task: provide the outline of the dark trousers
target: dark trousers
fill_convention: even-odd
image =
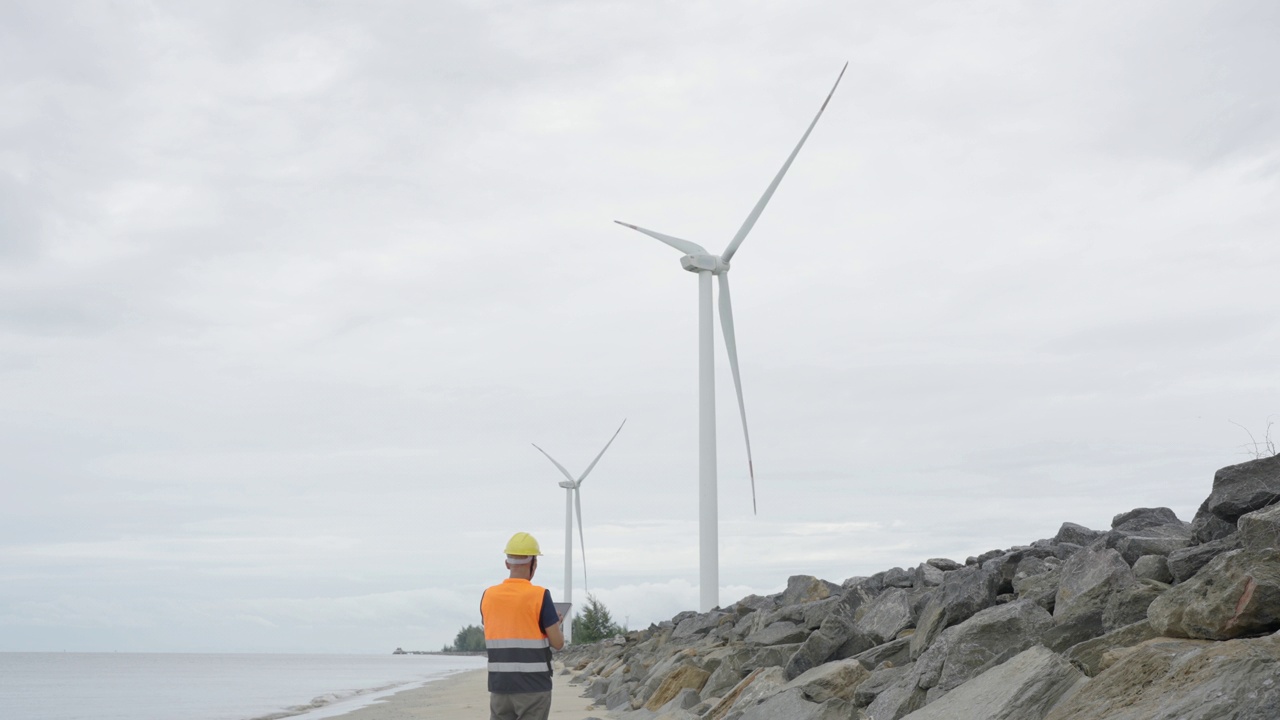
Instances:
[[[506,694],[490,693],[490,720],[544,720],[548,718],[551,707],[551,691],[546,692]]]

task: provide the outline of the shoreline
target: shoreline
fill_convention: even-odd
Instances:
[[[405,689],[348,712],[323,716],[335,720],[403,720],[408,717],[417,720],[472,720],[488,716],[489,694],[487,688],[487,671],[482,668],[454,673],[413,688]],[[561,674],[558,668],[553,678],[552,708],[549,716],[550,720],[586,720],[590,718],[611,718],[615,716],[601,708],[592,708],[593,701],[580,696],[583,686],[569,684],[570,674]]]

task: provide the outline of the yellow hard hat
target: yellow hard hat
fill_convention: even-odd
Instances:
[[[524,532],[517,532],[510,539],[507,544],[504,552],[508,555],[523,556],[537,556],[542,554],[537,540],[531,534]]]

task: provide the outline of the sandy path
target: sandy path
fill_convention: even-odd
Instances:
[[[456,674],[418,688],[398,693],[374,704],[331,719],[333,720],[487,720],[489,716],[488,706],[487,671],[480,669]],[[582,692],[581,686],[569,686],[567,675],[555,675],[554,679],[553,702],[550,720],[585,720],[592,717],[607,718],[612,717],[602,709],[588,710],[591,700],[577,696]]]

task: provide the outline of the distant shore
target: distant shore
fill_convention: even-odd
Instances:
[[[471,670],[454,674],[419,687],[397,693],[375,703],[336,717],[330,720],[403,720],[408,717],[417,720],[473,720],[487,716],[489,697],[487,686],[487,670]],[[592,709],[591,699],[579,697],[583,687],[568,685],[569,675],[555,675],[550,720],[585,720],[590,717],[609,718],[614,716],[602,709]],[[459,653],[422,653],[427,654],[463,654]]]

